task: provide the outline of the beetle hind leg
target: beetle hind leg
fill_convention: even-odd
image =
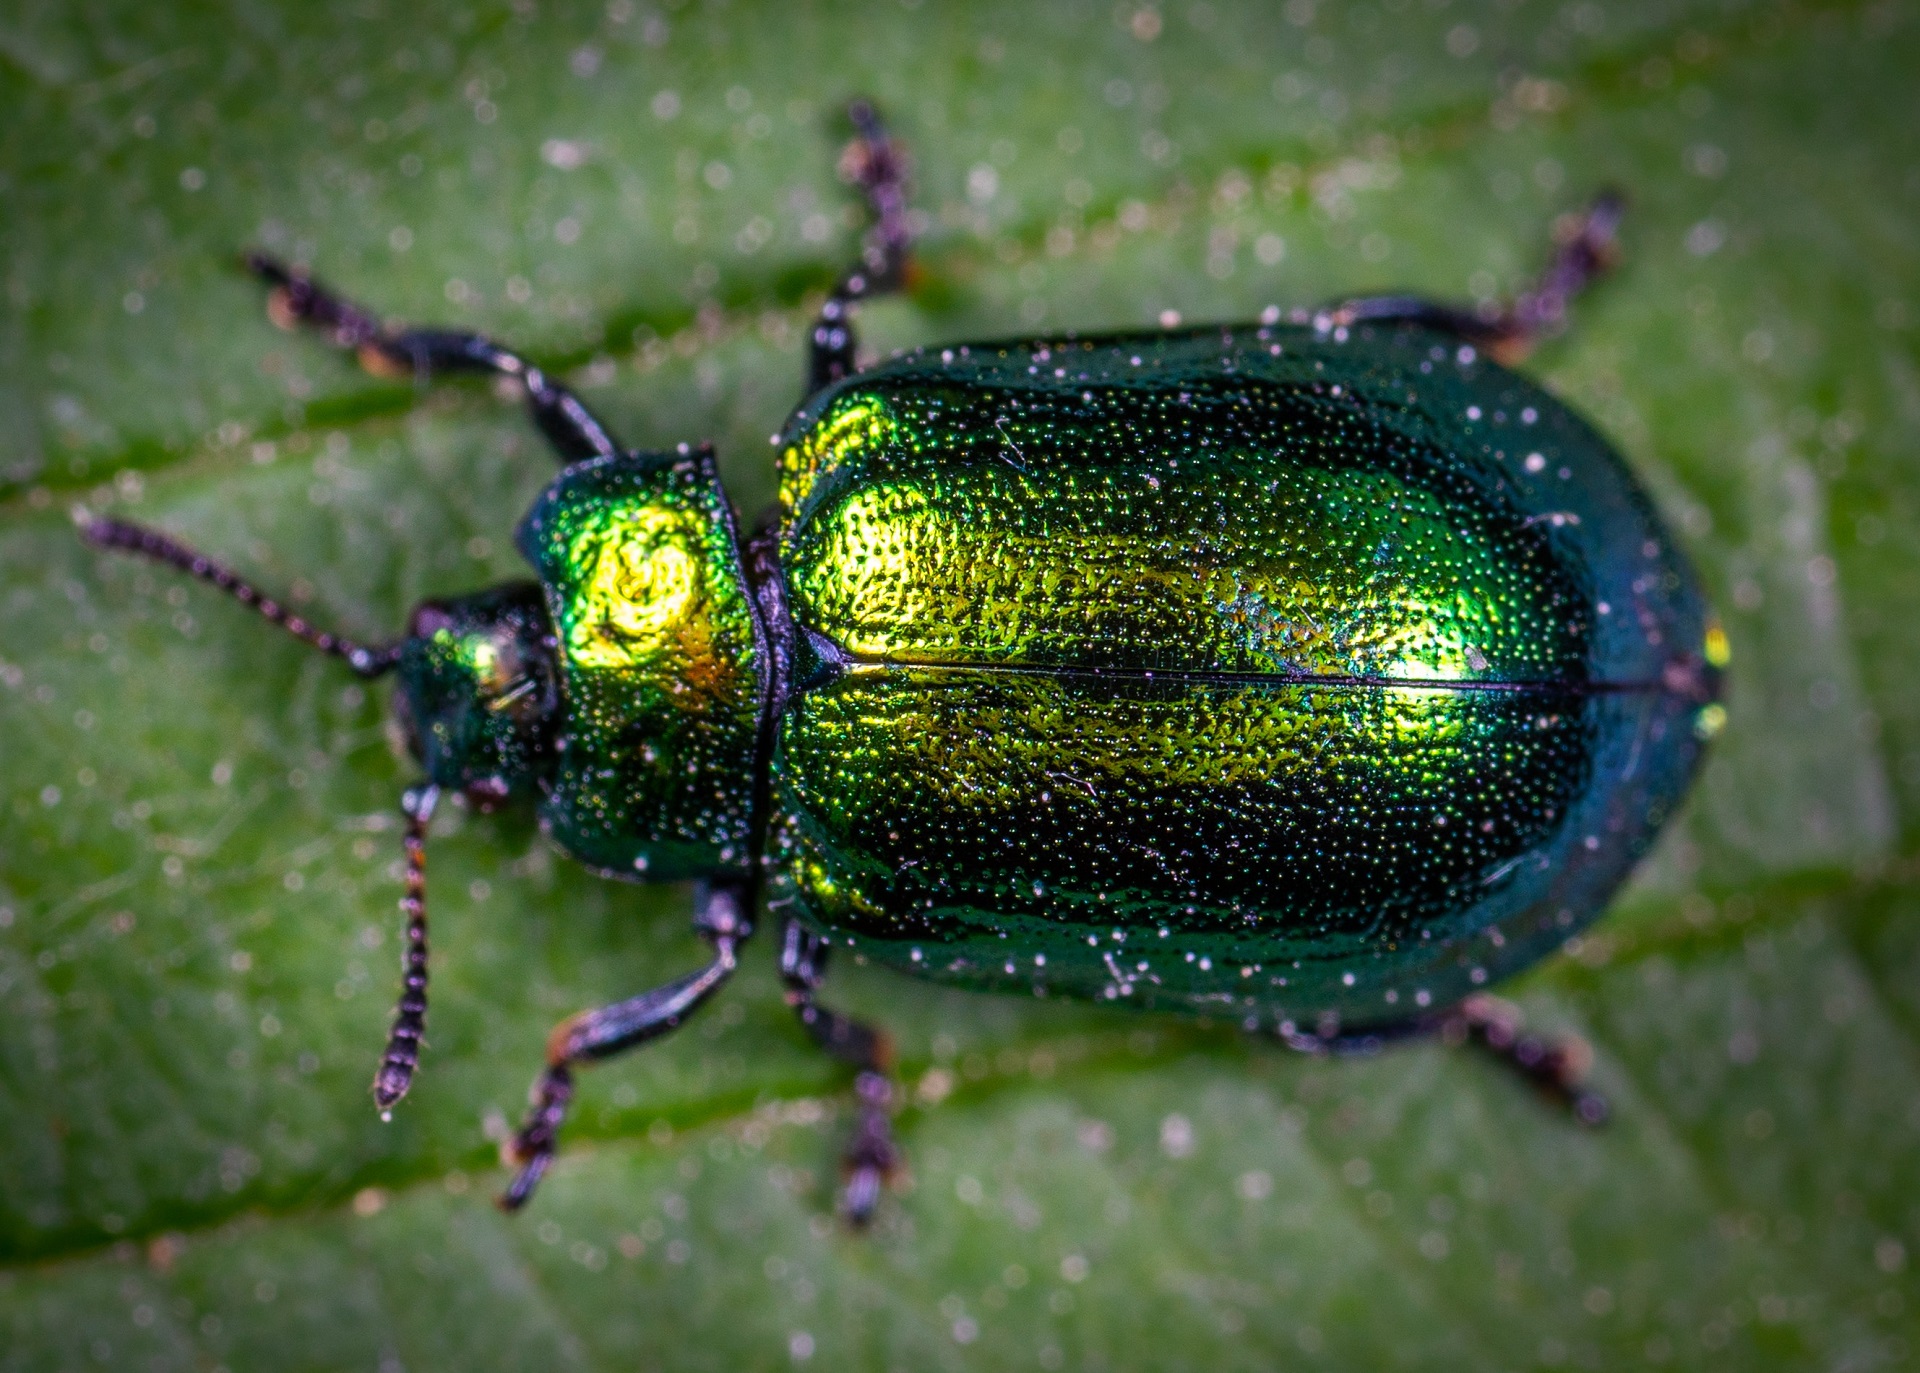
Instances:
[[[1332,330],[1368,323],[1413,323],[1480,345],[1502,363],[1513,364],[1524,358],[1538,343],[1565,330],[1571,300],[1612,266],[1618,255],[1617,233],[1625,208],[1625,199],[1615,191],[1602,191],[1585,210],[1562,218],[1555,226],[1555,251],[1548,266],[1531,288],[1487,312],[1413,296],[1382,296],[1351,299],[1321,311],[1313,318],[1317,328]]]
[[[533,420],[564,463],[620,454],[620,446],[577,396],[530,361],[479,334],[461,331],[402,328],[386,322],[328,289],[305,272],[259,253],[248,253],[245,266],[270,286],[268,316],[285,330],[310,326],[339,348],[353,352],[364,369],[377,376],[414,379],[420,386],[449,373],[486,373],[513,378],[523,385]]]
[[[1470,997],[1441,1018],[1437,1028],[1442,1041],[1451,1045],[1470,1045],[1490,1055],[1550,1099],[1564,1106],[1582,1126],[1597,1127],[1606,1123],[1610,1109],[1606,1098],[1585,1084],[1593,1063],[1593,1051],[1584,1039],[1570,1035],[1547,1037],[1526,1033],[1516,1006],[1484,993]]]
[[[525,1205],[555,1157],[558,1133],[574,1093],[573,1069],[585,1062],[606,1058],[671,1032],[704,1003],[736,971],[738,946],[750,935],[751,891],[742,883],[716,883],[701,888],[695,918],[695,929],[714,947],[714,957],[706,967],[628,1000],[581,1013],[557,1025],[549,1038],[547,1066],[533,1085],[529,1112],[518,1132],[503,1146],[503,1160],[519,1170],[498,1203],[509,1212]]]
[[[854,1129],[843,1155],[844,1188],[840,1205],[849,1223],[858,1229],[871,1222],[885,1184],[899,1170],[901,1158],[892,1136],[890,1117],[894,1094],[889,1068],[892,1055],[890,1042],[883,1031],[819,1005],[814,996],[824,977],[829,945],[789,918],[782,930],[781,973],[787,987],[786,999],[815,1043],[839,1060],[856,1068],[855,1093],[858,1105]]]
[[[1593,1050],[1576,1035],[1548,1036],[1526,1033],[1517,1006],[1491,995],[1477,994],[1438,1016],[1400,1021],[1359,1031],[1344,1031],[1331,1019],[1312,1031],[1296,1029],[1290,1021],[1279,1026],[1279,1037],[1291,1050],[1311,1054],[1373,1054],[1392,1043],[1435,1037],[1450,1047],[1474,1047],[1508,1069],[1550,1100],[1567,1109],[1578,1123],[1589,1128],[1604,1125],[1611,1111],[1605,1097],[1585,1084],[1593,1062]]]

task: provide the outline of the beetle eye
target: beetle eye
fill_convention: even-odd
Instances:
[[[417,606],[410,618],[408,629],[409,638],[430,638],[439,631],[452,628],[455,622],[451,613],[442,606],[429,602]]]

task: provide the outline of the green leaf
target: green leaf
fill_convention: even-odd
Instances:
[[[1055,1367],[1893,1367],[1920,1336],[1920,819],[1920,233],[1920,18],[1910,4],[1369,5],[692,5],[101,5],[0,16],[0,1076],[0,1368]],[[399,759],[372,691],[202,587],[80,546],[64,513],[76,501],[157,522],[239,566],[328,627],[379,640],[417,600],[520,574],[509,532],[553,469],[522,415],[478,387],[398,388],[268,324],[234,254],[252,244],[295,257],[384,312],[483,327],[565,371],[629,443],[714,439],[743,508],[769,498],[766,438],[797,399],[809,310],[857,241],[834,163],[851,95],[873,96],[915,156],[924,284],[862,315],[870,344],[1215,318],[1398,285],[1468,299],[1514,289],[1540,262],[1553,216],[1609,182],[1633,197],[1622,265],[1532,366],[1616,438],[1705,572],[1735,643],[1730,724],[1689,809],[1607,922],[1511,990],[1536,1024],[1590,1039],[1614,1123],[1585,1134],[1478,1061],[1425,1045],[1357,1061],[1311,1062],[1213,1026],[934,991],[859,968],[836,969],[830,992],[899,1036],[911,1181],[863,1238],[829,1220],[848,1084],[791,1023],[762,945],[722,1000],[676,1036],[586,1075],[561,1162],[526,1215],[496,1214],[492,1137],[516,1114],[551,1023],[692,967],[686,892],[601,883],[554,856],[525,816],[443,815],[430,841],[435,963],[430,1045],[414,1095],[383,1125],[366,1092],[396,990]]]

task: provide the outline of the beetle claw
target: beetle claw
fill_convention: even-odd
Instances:
[[[276,286],[268,292],[265,307],[267,315],[272,324],[284,331],[291,332],[296,331],[302,323],[302,316],[295,305],[288,288]]]
[[[876,1168],[862,1166],[849,1170],[842,1193],[841,1209],[848,1225],[855,1230],[865,1229],[872,1221],[885,1179],[884,1173]]]
[[[498,1197],[496,1203],[501,1210],[510,1213],[521,1209],[529,1199],[550,1165],[554,1155],[551,1146],[523,1158],[516,1158],[522,1165],[506,1191]],[[510,1146],[518,1156],[517,1140]]]
[[[528,1115],[520,1130],[502,1144],[501,1154],[503,1165],[511,1167],[518,1165],[519,1170],[509,1187],[497,1200],[501,1209],[511,1212],[520,1209],[530,1197],[552,1162],[555,1152],[558,1128],[564,1117],[573,1092],[572,1074],[565,1064],[555,1064],[548,1067],[536,1082]]]

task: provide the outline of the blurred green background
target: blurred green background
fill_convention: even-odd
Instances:
[[[0,20],[0,1369],[977,1368],[1898,1368],[1920,1334],[1920,523],[1920,15],[1913,1],[1579,0],[800,4],[681,0],[131,4],[17,1]],[[552,856],[527,818],[444,815],[430,849],[436,958],[429,1052],[413,1097],[383,1126],[366,1093],[397,985],[398,793],[413,775],[386,742],[384,693],[165,572],[82,550],[66,520],[76,501],[164,523],[346,633],[381,638],[417,599],[520,573],[509,533],[552,467],[519,411],[475,384],[417,394],[270,327],[234,253],[261,244],[399,316],[479,324],[565,372],[629,443],[713,439],[743,509],[769,498],[768,436],[798,397],[808,312],[854,248],[861,220],[833,171],[852,94],[873,96],[915,156],[925,285],[863,315],[870,344],[1230,317],[1386,286],[1475,300],[1509,291],[1539,264],[1553,217],[1608,182],[1632,194],[1623,265],[1530,367],[1617,440],[1704,571],[1734,641],[1730,725],[1688,809],[1606,922],[1510,989],[1536,1023],[1589,1037],[1615,1123],[1583,1134],[1484,1063],[1419,1046],[1360,1062],[1312,1063],[1212,1027],[949,993],[843,967],[832,993],[897,1030],[911,1103],[898,1122],[913,1174],[866,1239],[828,1219],[847,1084],[790,1023],[761,943],[727,995],[679,1036],[587,1075],[562,1162],[527,1215],[500,1217],[492,1140],[517,1112],[550,1023],[693,966],[685,892],[604,885]]]

